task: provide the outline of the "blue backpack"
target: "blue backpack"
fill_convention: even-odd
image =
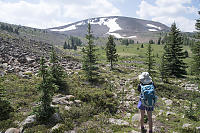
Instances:
[[[155,104],[157,100],[157,96],[155,94],[154,85],[152,84],[148,84],[150,85],[140,85],[141,87],[141,97],[140,98],[143,106],[148,107],[153,107]]]

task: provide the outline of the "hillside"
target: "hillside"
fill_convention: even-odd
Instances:
[[[102,17],[87,19],[63,26],[48,29],[48,30],[53,31],[60,33],[62,33],[68,35],[79,36],[84,37],[87,31],[87,27],[88,23],[90,23],[93,30],[93,35],[97,37],[107,37],[108,35],[112,35],[116,37],[117,38],[124,38],[131,39],[142,42],[147,42],[151,39],[158,39],[160,33],[166,32],[169,31],[169,27],[161,23],[152,21],[126,17],[118,16],[112,16],[108,17]]]
[[[29,39],[37,41],[40,41],[51,44],[52,45],[63,45],[64,42],[67,38],[67,36],[63,34],[53,32],[43,29],[38,29],[24,26],[11,24],[0,22],[0,32],[4,34],[10,34],[11,36],[23,38]]]
[[[14,133],[10,131],[15,129],[16,133],[23,129],[23,133],[96,133],[140,133],[140,113],[137,106],[140,97],[137,88],[139,83],[138,75],[147,70],[147,63],[146,65],[148,44],[144,43],[131,43],[128,45],[121,45],[122,38],[130,37],[137,38],[141,35],[148,36],[142,39],[157,38],[160,32],[165,32],[165,26],[159,23],[135,19],[133,20],[138,22],[137,26],[126,27],[122,20],[126,19],[127,23],[132,23],[132,18],[116,17],[110,17],[107,21],[104,17],[96,20],[91,20],[93,30],[100,28],[99,24],[103,26],[101,33],[102,37],[97,37],[93,38],[95,44],[101,44],[96,46],[97,49],[96,54],[98,58],[97,62],[99,69],[97,70],[98,76],[97,80],[93,83],[88,82],[82,67],[83,54],[82,49],[84,45],[77,46],[77,50],[69,49],[63,49],[62,45],[68,36],[68,31],[63,30],[69,27],[57,28],[53,29],[58,31],[43,30],[8,24],[4,24],[12,28],[0,29],[0,108],[5,104],[7,99],[13,109],[8,118],[0,120],[0,133],[10,130],[8,133]],[[154,71],[152,78],[156,87],[156,92],[158,99],[153,115],[153,129],[155,133],[200,133],[200,93],[199,84],[196,79],[191,70],[192,54],[190,45],[184,46],[183,50],[187,51],[188,55],[184,61],[188,66],[186,78],[178,78],[170,77],[166,83],[162,81],[161,75],[159,70],[163,49],[165,45],[152,44],[153,56],[155,60]],[[37,109],[41,104],[41,96],[45,94],[41,92],[39,86],[44,78],[40,77],[38,71],[40,64],[40,58],[45,56],[47,68],[45,72],[49,72],[52,65],[50,61],[51,50],[53,46],[58,57],[58,64],[64,68],[62,72],[65,76],[63,79],[66,84],[61,91],[56,90],[53,94],[51,99],[50,106],[56,110],[51,117],[47,118],[44,122],[36,120]],[[110,65],[107,61],[105,47],[107,40],[105,33],[120,35],[121,39],[115,38],[117,55],[119,55],[118,60],[114,65],[114,69],[110,71]],[[71,29],[77,28],[82,26],[79,23],[71,25]],[[147,116],[145,116],[145,128],[148,129],[148,123]],[[127,33],[123,37],[123,33],[121,29],[125,29]],[[136,27],[140,27],[137,32],[132,32]],[[84,44],[88,41],[81,36]],[[114,28],[110,24],[106,22],[114,22]],[[0,118],[8,112],[2,112]],[[189,33],[184,36],[189,36]],[[47,89],[52,91],[52,88]]]
[[[87,133],[92,132],[104,132],[111,133],[113,132],[120,133],[124,132],[129,133],[139,133],[139,121],[140,117],[137,107],[137,103],[139,99],[139,93],[137,92],[138,76],[141,72],[146,71],[145,58],[144,54],[147,49],[147,45],[144,44],[144,48],[141,48],[141,44],[132,44],[128,46],[118,45],[117,50],[120,56],[118,63],[114,66],[115,70],[111,72],[105,57],[105,52],[103,47],[98,47],[99,61],[99,80],[93,85],[89,84],[85,79],[84,72],[80,69],[74,69],[75,67],[71,63],[71,67],[66,67],[67,76],[65,80],[67,81],[70,92],[70,94],[56,93],[53,98],[52,105],[60,110],[58,112],[62,118],[58,124],[41,124],[33,123],[33,125],[28,125],[23,131],[27,133],[32,132],[57,132],[62,133],[81,132],[83,131]],[[199,121],[199,106],[198,102],[200,94],[195,82],[193,81],[193,77],[186,79],[170,79],[170,82],[164,84],[161,80],[157,69],[154,77],[154,81],[157,87],[158,102],[154,112],[153,111],[154,131],[156,133],[169,133],[173,132],[182,133],[198,133],[200,124]],[[6,74],[2,80],[2,84],[7,90],[8,98],[16,110],[12,115],[12,117],[8,120],[0,122],[0,132],[12,127],[18,128],[22,126],[25,119],[35,121],[31,111],[38,103],[37,101],[39,94],[36,88],[37,84],[42,80],[37,76],[32,75],[32,77],[28,79],[11,74]],[[162,52],[163,46],[154,44],[153,48],[158,63]],[[71,50],[72,53],[80,54],[80,49],[76,51]],[[148,128],[148,121],[146,120],[145,128]],[[194,115],[189,114],[192,110]],[[81,57],[76,57],[78,61]],[[192,99],[192,109],[190,107]],[[190,60],[191,52],[188,59]],[[185,49],[189,49],[187,46]],[[69,50],[65,50],[67,53]]]

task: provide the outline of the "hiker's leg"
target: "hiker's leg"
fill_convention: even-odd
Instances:
[[[152,111],[147,111],[149,124],[149,131],[153,132],[152,131],[153,124],[152,119]]]
[[[140,108],[141,116],[140,120],[141,126],[142,129],[144,126],[144,118],[145,110],[141,110]]]

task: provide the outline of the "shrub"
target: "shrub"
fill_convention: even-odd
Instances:
[[[89,89],[83,89],[79,91],[77,95],[79,99],[83,101],[84,102],[90,102],[94,104],[95,108],[96,108],[100,111],[99,112],[107,111],[112,114],[116,113],[118,105],[118,100],[113,97],[114,95],[111,91],[98,89],[99,88],[91,88]]]

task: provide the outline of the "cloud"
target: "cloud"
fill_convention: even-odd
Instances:
[[[139,10],[135,12],[139,17],[145,19],[149,19],[163,23],[169,26],[174,22],[176,22],[177,25],[180,30],[185,31],[190,31],[190,32],[195,30],[195,20],[192,20],[186,17],[192,14],[197,14],[198,9],[197,9],[193,6],[188,6],[188,4],[191,4],[191,0],[156,0],[154,5],[149,3],[144,0],[140,3],[139,8]]]
[[[69,1],[63,0],[40,0],[34,1],[34,3],[31,1],[20,0],[15,2],[8,2],[0,0],[0,10],[4,12],[0,12],[0,21],[28,26],[38,28],[46,28],[64,25],[69,23],[73,21],[77,21],[82,19],[86,19],[89,17],[111,16],[117,15],[121,15],[121,13],[119,9],[112,5],[112,3],[107,0],[89,0],[85,1],[81,0],[73,0]]]

